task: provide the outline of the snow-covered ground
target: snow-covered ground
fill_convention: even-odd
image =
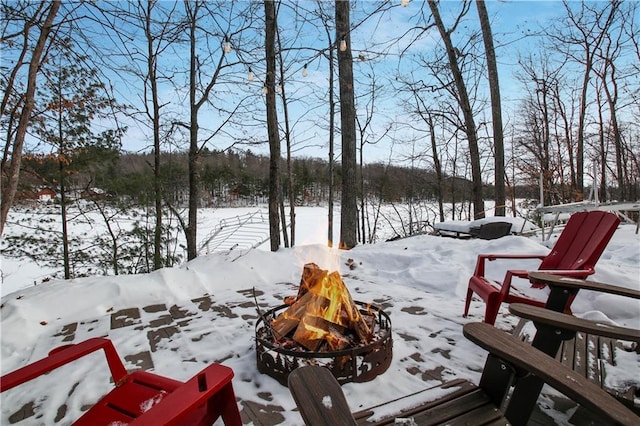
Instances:
[[[263,310],[281,304],[284,296],[296,294],[303,263],[311,261],[326,269],[340,271],[355,300],[384,305],[392,320],[394,343],[393,361],[388,371],[370,382],[345,384],[343,388],[353,411],[437,384],[421,374],[443,367],[442,378],[464,377],[477,382],[486,354],[462,336],[462,324],[483,319],[484,305],[474,300],[469,318],[461,318],[467,285],[479,253],[547,253],[553,240],[543,243],[536,237],[509,236],[496,240],[462,240],[425,235],[357,247],[347,252],[326,248],[326,208],[298,208],[297,247],[271,252],[266,249],[205,255],[179,267],[131,276],[97,276],[66,281],[58,280],[32,285],[44,273],[22,259],[16,266],[11,259],[3,259],[1,326],[1,370],[3,374],[43,357],[55,346],[96,336],[109,336],[129,369],[139,367],[146,356],[157,373],[185,381],[209,363],[219,361],[235,371],[234,386],[242,410],[250,402],[281,417],[281,424],[303,424],[288,390],[273,379],[256,371],[254,329],[257,316],[253,300],[254,291]],[[109,389],[108,372],[101,359],[95,357],[2,394],[0,424],[8,424],[10,417],[26,405],[37,414],[18,424],[69,424],[81,411]],[[633,225],[621,225],[598,263],[594,280],[640,289],[640,238]],[[640,305],[635,301],[581,291],[572,307],[577,315],[605,318],[624,326],[640,328]],[[610,381],[640,378],[640,355],[633,353],[619,360],[618,368],[611,371]],[[543,409],[559,424],[567,424],[574,410],[558,407],[547,391],[541,398]],[[202,219],[200,230],[203,238],[221,217],[238,215],[243,212],[218,209]],[[508,268],[527,268],[528,264],[492,262],[491,274],[500,279]],[[518,321],[503,306],[495,326],[510,330]],[[163,338],[157,337],[159,318],[177,326],[173,335]],[[115,328],[118,315],[130,322]]]

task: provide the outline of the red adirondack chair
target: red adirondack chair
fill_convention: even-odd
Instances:
[[[536,300],[521,294],[517,294],[512,284],[512,277],[526,278],[529,271],[521,270],[508,270],[502,283],[489,279],[485,275],[485,260],[493,261],[497,259],[541,259],[538,269],[550,273],[583,279],[595,272],[594,267],[620,222],[619,218],[614,214],[596,210],[596,211],[573,213],[550,253],[546,255],[479,254],[475,270],[469,282],[464,312],[466,318],[474,292],[486,303],[485,317],[484,322],[494,325],[501,303],[522,303],[544,307],[544,302]]]
[[[127,372],[111,341],[104,338],[94,338],[75,344],[63,346],[51,351],[47,357],[0,377],[0,393],[8,390],[98,350],[104,350],[107,362],[115,387],[77,420],[72,424],[77,425],[205,425],[210,426],[220,415],[227,426],[237,426],[242,424],[231,381],[234,372],[229,368],[218,364],[211,364],[185,383],[144,371]]]

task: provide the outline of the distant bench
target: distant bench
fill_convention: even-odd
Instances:
[[[508,235],[512,233],[514,225],[510,222],[502,221],[490,221],[482,222],[480,220],[472,222],[462,221],[451,221],[434,224],[434,229],[440,236],[451,236],[457,238],[476,238],[488,240],[500,238]]]

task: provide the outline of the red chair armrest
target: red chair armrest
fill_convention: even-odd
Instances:
[[[204,404],[218,393],[224,390],[225,386],[232,390],[231,383],[234,374],[232,369],[219,364],[212,364],[207,367],[163,398],[158,404],[129,424],[132,426],[136,425],[159,424],[169,425],[176,424],[183,424],[196,408]],[[235,395],[230,391],[230,401],[221,401],[225,404],[234,404],[233,409],[238,414],[237,421],[240,421],[239,413],[237,409]],[[222,406],[220,413],[231,411]],[[135,371],[132,376],[136,375]]]
[[[543,260],[547,255],[542,254],[536,255],[538,254],[482,254],[477,257],[483,257],[491,261],[499,259],[536,259]]]
[[[530,271],[531,270],[508,270],[507,273],[513,276],[515,276],[521,278],[527,278],[528,280],[528,275]]]
[[[103,338],[92,338],[77,344],[70,345],[66,345],[62,348],[52,350],[49,356],[5,375],[0,378],[0,392],[3,392],[42,375],[100,349],[104,350],[114,383],[117,383],[127,376],[127,372],[111,341]]]
[[[594,274],[595,271],[593,268],[574,270],[549,270],[545,269],[538,272],[543,272],[548,274],[557,275],[568,277],[585,277]]]
[[[499,259],[536,259],[540,260],[544,259],[547,255],[523,254],[479,254],[477,258],[476,269],[475,267],[474,276],[479,276],[483,277],[485,273],[485,260],[493,261]]]

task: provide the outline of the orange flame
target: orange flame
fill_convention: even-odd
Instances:
[[[327,274],[324,270],[325,274],[308,290],[331,301],[327,307],[316,312],[311,312],[311,314],[318,316],[328,321],[344,326],[349,326],[349,322],[360,321],[360,314],[353,303],[353,301],[340,275],[337,271]],[[346,314],[346,319],[342,314]]]

